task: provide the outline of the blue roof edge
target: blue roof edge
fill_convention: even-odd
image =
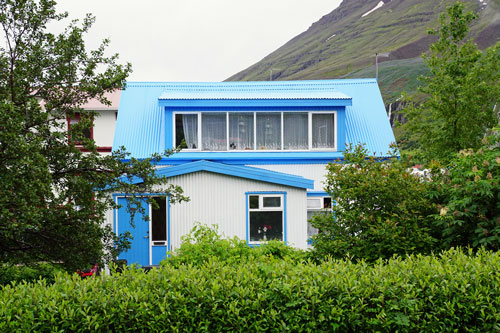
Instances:
[[[314,181],[303,177],[284,173],[246,166],[231,165],[203,160],[167,167],[163,167],[156,170],[158,176],[172,177],[201,171],[205,171],[220,174],[232,176],[254,180],[305,189],[314,189]],[[132,183],[138,183],[143,180],[137,178],[132,180]]]
[[[216,82],[193,82],[185,81],[187,82],[165,81],[127,81],[125,85],[147,86],[149,87],[154,86],[163,87],[166,85],[170,85],[181,86],[186,85],[191,87],[196,85],[205,86],[209,86],[214,84],[233,85],[263,85],[267,86],[272,85],[278,86],[279,85],[298,85],[305,84],[303,85],[344,84],[348,83],[351,84],[356,84],[377,83],[376,78],[358,78],[354,79],[331,79],[309,80],[278,81],[238,81]]]

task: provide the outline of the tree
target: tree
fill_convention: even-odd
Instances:
[[[429,54],[424,54],[423,58],[431,72],[430,76],[420,78],[422,86],[418,89],[428,97],[422,104],[409,107],[406,111],[408,119],[406,126],[413,140],[417,142],[425,160],[437,159],[446,162],[456,153],[463,149],[471,148],[476,149],[481,145],[481,141],[489,129],[493,127],[498,121],[496,113],[499,109],[500,93],[500,42],[481,53],[473,41],[467,38],[470,23],[477,17],[473,12],[464,13],[464,5],[457,2],[448,8],[440,17],[440,28],[429,33],[439,35],[439,40],[431,45]]]
[[[101,227],[106,211],[114,206],[110,191],[134,193],[162,191],[169,193],[172,200],[184,200],[181,189],[173,186],[153,187],[165,183],[165,179],[154,175],[154,164],[161,156],[143,160],[129,159],[124,149],[113,152],[111,156],[102,156],[97,153],[95,143],[83,135],[95,114],[79,107],[93,97],[107,104],[104,93],[122,88],[131,69],[130,64],[123,65],[117,64],[118,55],[104,56],[109,40],[104,40],[98,49],[87,53],[83,37],[95,20],[89,14],[82,22],[72,21],[62,34],[54,35],[47,30],[48,23],[65,19],[68,13],[56,13],[54,0],[0,0],[0,22],[6,47],[0,47],[0,262],[22,263],[43,262],[61,262],[68,270],[87,266],[90,261],[102,259],[106,254],[113,255],[127,245],[127,235],[114,236],[109,228]],[[65,119],[72,116],[77,112],[82,115],[82,121],[67,132]],[[136,195],[132,195],[129,208],[143,210]],[[79,141],[89,152],[84,154],[72,143]],[[143,178],[142,184],[133,185],[128,182],[133,177]]]
[[[491,136],[485,138],[483,145],[477,150],[469,149],[460,151],[450,162],[448,172],[443,175],[439,212],[436,216],[436,221],[442,230],[441,238],[445,247],[467,246],[476,248],[482,246],[488,249],[496,251],[500,250],[500,136],[498,132],[500,128],[497,128]]]
[[[332,209],[332,214],[315,215],[312,220],[312,224],[321,231],[313,239],[315,257],[322,258],[326,255],[342,258],[348,255],[357,260],[363,259],[373,261],[379,258],[389,258],[395,254],[404,255],[412,253],[429,253],[437,242],[431,216],[437,209],[430,199],[429,193],[433,191],[433,183],[425,181],[422,177],[412,174],[406,166],[393,154],[391,158],[384,159],[368,156],[367,151],[363,146],[359,145],[355,147],[349,146],[344,153],[344,163],[330,163],[327,168],[328,172],[326,177],[325,188],[335,202]]]

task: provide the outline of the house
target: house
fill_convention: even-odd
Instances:
[[[120,100],[121,90],[115,90],[104,95],[110,103],[110,105],[105,105],[96,99],[92,99],[79,107],[84,110],[94,111],[96,115],[92,120],[92,126],[85,134],[89,138],[94,140],[97,147],[97,151],[103,155],[107,155],[111,154],[119,104]],[[80,121],[80,114],[76,113],[74,117],[66,119],[68,132],[72,125]],[[80,146],[81,152],[86,150]]]
[[[308,225],[308,217],[318,211],[331,206],[332,201],[324,191],[322,181],[326,173],[325,167],[330,161],[343,158],[343,151],[347,143],[364,143],[370,152],[384,155],[395,140],[375,78],[343,80],[256,82],[188,83],[153,82],[129,82],[121,96],[113,149],[125,146],[134,158],[143,158],[180,145],[183,151],[161,160],[157,173],[167,176],[170,183],[181,186],[191,201],[171,205],[168,199],[157,198],[160,209],[146,208],[149,222],[141,222],[141,214],[135,215],[135,229],[130,226],[130,217],[124,207],[115,210],[108,220],[118,234],[129,230],[134,237],[131,250],[121,254],[121,258],[142,265],[157,264],[169,250],[179,247],[182,235],[188,233],[196,222],[216,224],[226,236],[237,236],[252,245],[271,239],[278,239],[299,248],[307,248],[307,241],[316,230]],[[116,203],[124,205],[126,198],[120,194],[115,194]]]

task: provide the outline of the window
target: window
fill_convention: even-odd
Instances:
[[[67,120],[68,129],[69,137],[71,132],[72,127],[79,123],[81,121],[81,117],[80,113],[75,113],[73,117],[68,117]],[[85,128],[82,130],[81,135],[85,138],[89,139],[93,139],[93,127],[91,124],[91,127]],[[83,143],[79,140],[76,141],[75,140],[73,144],[80,145]],[[69,139],[71,140],[70,136]]]
[[[222,151],[227,150],[227,139],[226,134],[227,127],[226,122],[227,118],[226,113],[202,113],[202,149],[209,151]]]
[[[229,113],[229,150],[254,150],[254,113]]]
[[[315,112],[274,112],[260,111],[258,112],[206,112],[174,113],[174,146],[189,150],[218,151],[239,151],[321,150],[336,150],[336,113],[331,111]]]
[[[182,148],[191,149],[198,149],[199,145],[198,138],[198,114],[175,114],[175,132],[176,136],[175,145]]]
[[[334,137],[335,119],[334,114],[331,113],[327,114],[312,113],[312,145],[313,149],[335,148],[335,135]]]
[[[281,113],[277,112],[260,112],[256,114],[256,134],[257,150],[281,150]]]
[[[248,197],[249,217],[248,215],[249,227],[249,243],[256,243],[269,240],[284,240],[284,222],[283,195],[279,194],[250,194]]]
[[[300,112],[283,112],[284,128],[284,150],[308,150],[308,113]]]
[[[331,197],[308,197],[307,202],[307,238],[309,239],[315,235],[319,233],[318,229],[314,228],[309,221],[314,215],[323,214],[328,214],[332,207],[332,201]]]
[[[151,219],[151,239],[154,245],[165,245],[167,238],[167,203],[165,197],[155,197],[154,200],[158,206],[158,208],[152,208]]]

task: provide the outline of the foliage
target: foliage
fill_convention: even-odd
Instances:
[[[477,16],[471,12],[463,13],[464,5],[458,2],[448,7],[446,13],[440,16],[440,27],[435,31],[429,32],[439,36],[439,40],[431,45],[430,53],[423,56],[425,62],[431,71],[430,76],[420,77],[422,84],[420,91],[428,96],[427,100],[419,105],[412,104],[406,111],[408,120],[406,126],[413,140],[417,142],[426,160],[436,159],[446,162],[450,160],[454,154],[461,150],[470,148],[478,149],[487,130],[493,127],[497,121],[496,109],[500,98],[500,42],[482,52],[478,50],[477,45],[471,40],[467,40],[470,24]]]
[[[414,253],[429,253],[436,243],[430,216],[436,210],[428,196],[433,184],[425,181],[420,177],[411,173],[407,167],[395,157],[382,160],[373,156],[368,156],[367,151],[362,145],[347,147],[344,153],[344,163],[330,163],[327,168],[328,172],[325,183],[325,189],[332,197],[335,203],[332,209],[332,214],[314,216],[311,223],[321,232],[313,237],[314,251],[315,258],[322,258],[327,255],[339,258],[349,256],[357,260],[375,261],[379,258],[391,258],[394,254],[403,255]]]
[[[84,133],[91,125],[91,118],[98,116],[93,112],[83,110],[79,107],[93,98],[108,104],[104,94],[122,88],[131,66],[117,64],[117,55],[105,56],[105,50],[109,41],[105,39],[98,49],[86,52],[84,37],[95,20],[89,15],[82,22],[72,21],[62,34],[55,35],[47,31],[47,24],[67,18],[67,13],[56,13],[54,0],[1,0],[0,22],[4,47],[0,47],[0,262],[20,263],[41,262],[60,262],[69,270],[88,266],[90,262],[102,259],[105,254],[113,257],[117,251],[127,246],[126,235],[114,237],[110,229],[101,227],[106,211],[115,205],[108,191],[114,190],[127,193],[154,192],[153,185],[165,183],[165,179],[155,177],[153,164],[160,156],[147,160],[129,159],[128,163],[121,163],[129,157],[123,149],[116,151],[110,156],[98,155],[94,140],[85,138]],[[67,131],[66,119],[78,113],[83,120]],[[183,199],[179,188],[168,187],[160,190],[171,194],[172,199]],[[127,184],[133,176],[143,179],[142,184]],[[130,208],[139,209],[136,195],[130,202]],[[78,141],[88,153],[84,153],[74,145]]]
[[[491,332],[497,330],[500,319],[500,278],[498,274],[500,254],[482,251],[474,255],[452,250],[437,256],[411,255],[405,259],[397,258],[368,265],[364,262],[356,263],[346,260],[328,260],[319,264],[308,262],[296,262],[269,257],[231,264],[212,258],[201,266],[183,265],[177,268],[165,265],[146,274],[139,269],[130,269],[118,275],[81,280],[76,276],[59,275],[52,286],[43,281],[0,288],[0,331],[184,331],[275,331],[408,332],[477,331]]]
[[[482,246],[496,251],[500,250],[500,135],[497,133],[484,140],[484,146],[477,150],[470,149],[461,151],[451,162],[447,172],[444,176],[442,182],[444,196],[441,200],[440,214],[436,215],[436,220],[443,230],[442,240],[445,246],[468,246],[477,247]]]
[[[44,263],[30,266],[24,266],[10,265],[4,264],[0,265],[0,285],[4,285],[15,282],[20,283],[24,281],[29,282],[33,282],[40,279],[44,279],[48,283],[53,283],[55,279],[56,274],[62,271],[62,269],[56,265]]]
[[[253,248],[248,245],[245,241],[235,237],[229,239],[225,238],[218,232],[218,225],[208,226],[197,223],[193,228],[190,233],[182,237],[182,242],[179,248],[172,252],[162,263],[164,265],[171,265],[175,267],[182,265],[188,265],[201,266],[207,262],[215,258],[220,261],[230,264],[256,260],[256,258],[269,256],[277,258],[287,258],[299,261],[306,257],[306,252],[286,245],[282,242],[273,240]]]

